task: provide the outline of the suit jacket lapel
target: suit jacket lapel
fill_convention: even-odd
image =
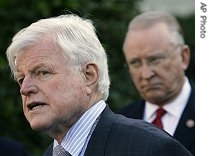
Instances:
[[[195,141],[195,124],[194,126],[195,118],[195,91],[193,87],[192,88],[192,89],[190,97],[182,115],[178,125],[174,134],[174,137],[183,144],[186,146],[184,147],[189,147],[193,145]]]
[[[46,150],[43,155],[44,156],[52,156],[53,152],[53,143],[51,143]]]
[[[85,155],[87,156],[100,155],[104,155],[106,147],[106,142],[107,142],[106,138],[108,138],[109,132],[110,129],[116,117],[115,117],[113,112],[110,110],[109,106],[106,106],[106,107],[102,113],[99,121],[90,139],[86,149]],[[43,156],[52,156],[53,148],[53,143],[49,145],[49,146],[44,153]]]
[[[143,100],[142,100],[138,103],[140,103],[139,107],[140,105],[139,110],[140,119],[143,119],[145,107],[145,101]]]
[[[105,109],[102,113],[101,116],[101,117],[90,139],[85,153],[86,156],[101,155],[99,156],[105,155],[105,151],[107,143],[107,139],[109,136],[110,129],[113,123],[116,118],[116,117],[113,112],[112,113],[110,109],[107,105]]]

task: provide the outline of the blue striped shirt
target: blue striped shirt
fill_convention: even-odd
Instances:
[[[71,127],[65,136],[61,143],[62,147],[67,151],[73,156],[83,156],[85,152],[91,134],[90,131],[93,131],[97,123],[96,124],[96,120],[99,116],[106,106],[106,103],[102,100],[100,101],[94,105],[82,115],[78,121]],[[56,140],[54,140],[54,146],[55,148],[58,144]]]

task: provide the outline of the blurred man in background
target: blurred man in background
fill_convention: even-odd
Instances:
[[[128,68],[134,83],[139,93],[143,99],[135,101],[121,109],[119,113],[131,118],[139,119],[143,119],[154,124],[163,129],[172,135],[186,147],[193,154],[195,154],[195,93],[194,86],[185,75],[185,70],[187,69],[190,59],[190,48],[185,44],[183,34],[180,26],[177,20],[170,14],[163,12],[146,12],[137,16],[130,22],[123,46],[123,49]]]

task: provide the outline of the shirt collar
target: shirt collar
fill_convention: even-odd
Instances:
[[[62,147],[70,153],[71,155],[76,156],[80,153],[84,145],[88,135],[90,131],[92,126],[97,118],[99,116],[106,106],[106,103],[102,100],[100,101],[94,105],[82,115],[78,121],[71,127],[65,136],[61,143]],[[58,143],[55,139],[54,141],[54,146],[55,148],[58,144]]]
[[[167,112],[168,113],[172,115],[177,118],[180,117],[186,105],[190,95],[191,89],[191,87],[189,81],[187,77],[185,77],[185,81],[181,91],[174,101],[171,102],[163,106],[163,107]],[[146,101],[145,110],[144,119],[147,121],[151,121],[152,118],[154,118],[156,110],[160,107],[159,106],[155,104],[150,103]]]

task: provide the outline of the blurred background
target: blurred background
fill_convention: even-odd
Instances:
[[[110,95],[107,102],[111,107],[115,111],[137,98],[141,98],[135,89],[128,72],[124,66],[125,62],[122,50],[122,46],[129,21],[136,15],[144,11],[153,10],[158,10],[169,11],[177,17],[183,29],[186,43],[191,47],[191,59],[190,66],[186,72],[191,81],[195,82],[195,21],[194,0],[141,0],[58,0],[29,0],[25,1],[21,0],[0,0],[0,81],[0,136],[6,136],[17,140],[25,144],[31,156],[37,156],[42,155],[43,152],[52,140],[47,136],[33,131],[23,115],[18,85],[13,81],[10,75],[10,71],[6,59],[5,52],[10,43],[13,36],[19,30],[40,19],[67,13],[71,12],[83,17],[86,17],[92,20],[96,28],[98,36],[107,52],[109,60],[109,66],[111,81]]]

